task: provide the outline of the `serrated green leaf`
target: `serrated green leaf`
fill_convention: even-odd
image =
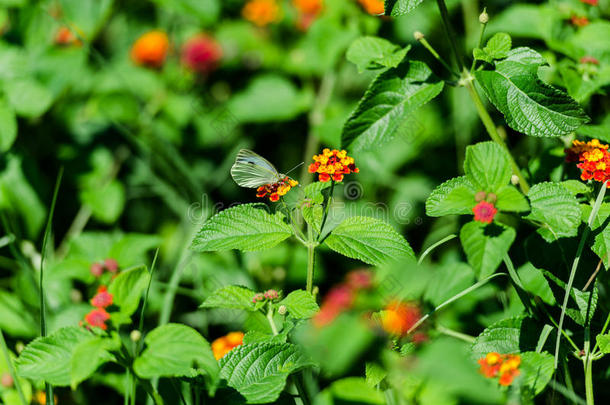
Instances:
[[[434,78],[432,72],[423,62],[415,61],[405,61],[397,67],[387,70],[376,77],[367,90],[356,109],[348,119],[343,129],[341,140],[342,147],[354,151],[366,149],[383,144],[396,136],[407,136],[396,132],[403,122],[410,117],[422,106],[427,103],[439,94],[444,86],[444,82]]]
[[[610,266],[610,227],[608,227],[608,219],[610,216],[610,203],[602,203],[600,207],[597,215],[592,222],[591,227],[594,237],[594,243],[591,247],[592,251],[602,260],[606,269]],[[588,218],[591,212],[592,208],[590,205],[582,205],[582,211],[583,219]]]
[[[494,273],[502,261],[504,256],[508,251],[516,236],[516,231],[512,228],[499,223],[484,224],[480,222],[472,221],[463,226],[460,233],[460,239],[469,263],[475,271],[478,279],[483,279]]]
[[[13,108],[4,100],[0,98],[0,152],[5,152],[9,150],[17,137],[17,120]]]
[[[591,319],[595,313],[598,299],[598,288],[594,285],[589,291],[584,291],[573,286],[570,292],[570,299],[566,310],[566,314],[579,325],[584,325],[587,314],[589,315],[589,319]],[[550,271],[546,270],[542,270],[546,278],[550,281],[549,285],[553,293],[556,302],[562,302],[565,295],[566,283]]]
[[[365,366],[365,371],[366,383],[371,386],[374,387],[381,383],[387,375],[387,371],[382,367],[376,363],[371,362],[367,362]]]
[[[426,215],[436,217],[447,215],[472,214],[472,208],[476,205],[475,196],[477,191],[471,182],[467,177],[463,176],[448,180],[437,187],[426,200]]]
[[[476,48],[473,51],[473,55],[474,59],[484,61],[488,63],[493,63],[493,57],[487,53],[484,49]]]
[[[128,317],[134,313],[138,307],[143,294],[147,287],[150,280],[150,274],[145,266],[140,266],[122,271],[113,279],[108,288],[108,292],[113,295],[113,304],[119,306],[121,317]]]
[[[219,367],[208,342],[194,329],[185,325],[170,323],[156,328],[149,333],[145,339],[146,348],[134,362],[134,371],[139,377],[147,379],[158,377],[185,377],[194,378],[203,374],[209,384],[208,389],[213,393],[219,380]]]
[[[192,242],[191,249],[201,252],[236,249],[244,251],[257,251],[271,248],[292,235],[292,228],[284,222],[282,213],[268,214],[266,207],[259,204],[243,204],[222,211],[208,220],[203,226]]]
[[[464,163],[464,170],[466,175],[477,191],[495,192],[501,187],[508,184],[511,178],[512,172],[508,155],[506,151],[496,143],[490,141],[488,142],[483,142],[467,147],[466,152],[466,157]]]
[[[606,354],[610,353],[610,334],[606,334],[602,335],[597,335],[596,337],[596,341],[600,351]]]
[[[221,308],[240,309],[252,311],[256,310],[253,299],[255,292],[247,288],[239,286],[226,286],[217,290],[202,303],[200,307],[205,308]]]
[[[495,206],[498,210],[508,212],[524,212],[529,210],[530,208],[529,204],[525,196],[518,190],[514,187],[509,185],[505,185],[498,189],[496,193],[497,198]]]
[[[410,48],[410,46],[403,48],[383,38],[369,36],[365,36],[355,40],[348,49],[346,55],[347,60],[355,64],[360,72],[367,70],[375,70],[394,67],[398,66],[403,60]]]
[[[484,49],[485,52],[493,59],[499,59],[506,58],[512,46],[512,41],[510,35],[503,33],[496,33],[493,37],[489,39]]]
[[[360,260],[371,265],[378,265],[390,261],[408,258],[414,258],[414,253],[406,240],[388,224],[375,218],[356,216],[347,218],[337,226],[325,240],[326,245],[335,251],[348,257]]]
[[[333,394],[333,397],[343,402],[360,404],[377,404],[381,405],[386,404],[385,398],[381,391],[368,384],[364,378],[356,377],[348,377],[336,381],[331,385],[330,389]]]
[[[591,190],[589,186],[581,181],[577,180],[566,180],[560,183],[560,184],[576,197],[579,194],[587,194],[591,192]]]
[[[581,220],[580,208],[577,200],[568,190],[558,183],[545,182],[534,185],[529,191],[528,196],[530,200],[531,212],[526,218],[535,221],[541,222],[544,225],[537,231],[548,241],[563,237],[576,236]]]
[[[43,380],[51,384],[58,386],[66,386],[70,385],[71,379],[71,364],[74,351],[79,344],[89,340],[95,339],[95,336],[83,328],[73,327],[65,327],[46,337],[37,338],[25,347],[16,361],[17,370],[19,375],[34,380]]]
[[[530,390],[535,395],[539,394],[546,387],[553,375],[554,371],[554,356],[546,352],[539,353],[531,351],[532,352],[527,352],[521,353],[521,359],[520,370],[523,375],[523,385]]]
[[[278,305],[285,305],[289,316],[298,319],[305,319],[310,318],[318,312],[319,308],[313,296],[309,293],[303,290],[296,290],[287,295]]]
[[[101,337],[96,338],[79,343],[74,350],[71,362],[70,374],[71,378],[70,384],[73,390],[83,381],[87,379],[104,363],[115,360],[114,356],[108,350],[118,350],[120,346],[120,341]]]
[[[501,320],[491,325],[487,328],[476,338],[471,350],[474,358],[481,358],[490,352],[496,352],[504,354],[512,353],[516,353],[535,350],[539,336],[539,331],[541,328],[535,320],[519,316]]]
[[[541,81],[537,75],[537,64],[531,62],[537,60],[535,55],[518,48],[510,52],[506,59],[495,63],[495,70],[480,70],[475,73],[475,77],[489,99],[500,112],[504,115],[508,125],[515,130],[532,136],[545,137],[556,137],[569,134],[589,120],[579,104],[567,94]]]
[[[384,11],[385,15],[397,17],[405,15],[409,13],[419,5],[424,0],[385,0],[384,5]]]
[[[286,343],[282,344],[257,343],[253,344],[242,345],[232,350],[220,360],[220,376],[227,381],[228,385],[236,389],[246,399],[247,403],[267,403],[275,401],[285,386],[287,377],[292,373],[309,366],[315,365],[308,357],[301,352],[298,346]]]

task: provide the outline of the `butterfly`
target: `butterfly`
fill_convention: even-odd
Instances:
[[[278,183],[287,175],[279,173],[272,163],[256,153],[247,149],[241,149],[238,153],[234,164],[231,169],[231,175],[236,183],[240,186],[248,188],[257,188],[264,185]]]

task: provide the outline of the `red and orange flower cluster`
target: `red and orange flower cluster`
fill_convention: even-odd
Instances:
[[[417,322],[422,316],[420,309],[416,304],[399,301],[391,301],[385,308],[381,315],[381,324],[383,329],[389,334],[400,337],[404,337],[407,333]],[[413,335],[414,342],[418,343],[427,339],[426,335],[420,332]]]
[[[278,201],[280,197],[286,195],[291,188],[297,186],[298,182],[288,177],[286,177],[275,183],[264,185],[257,188],[257,192],[256,196],[260,198],[264,198],[268,196],[269,200],[273,202]]]
[[[325,148],[321,154],[313,156],[314,163],[309,166],[308,171],[311,173],[318,173],[319,182],[327,182],[332,179],[334,181],[341,182],[346,174],[354,173],[358,173],[359,169],[355,166],[355,162],[353,158],[348,156],[346,150],[330,150],[329,148]]]
[[[326,326],[342,313],[352,308],[358,292],[372,288],[372,276],[369,270],[356,270],[347,274],[344,282],[333,287],[326,295],[321,305],[320,310],[312,319],[313,323],[316,327],[321,327]]]
[[[279,20],[281,16],[281,9],[276,0],[250,0],[244,7],[242,10],[242,17],[260,27],[266,26]]]
[[[232,332],[213,341],[211,345],[212,350],[215,358],[218,360],[225,356],[229,352],[236,347],[243,344],[244,333],[239,331],[235,332]]]
[[[209,73],[217,67],[223,55],[221,47],[215,39],[205,34],[196,34],[184,43],[182,48],[181,57],[182,64],[188,69],[194,72],[202,74]],[[165,63],[171,48],[170,41],[166,33],[160,30],[152,30],[139,37],[134,43],[131,49],[131,59],[138,65],[154,68],[161,68]]]
[[[496,352],[490,352],[484,357],[478,360],[478,364],[480,365],[480,371],[486,378],[494,378],[499,377],[499,384],[505,386],[509,386],[520,373],[519,367],[521,363],[521,359],[519,355],[507,354],[500,354]]]
[[[90,273],[96,277],[101,277],[105,271],[107,271],[115,276],[119,269],[118,262],[112,258],[108,258],[101,262],[97,262],[93,263],[90,267]]]
[[[492,222],[495,216],[498,211],[493,204],[487,201],[479,201],[473,209],[474,216],[474,220],[480,222],[488,224]]]
[[[610,179],[610,152],[608,151],[609,145],[600,143],[596,138],[591,141],[585,142],[574,140],[571,148],[565,150],[566,154],[566,161],[571,162],[580,162],[576,165],[581,171],[581,179],[585,181],[592,180],[597,181],[602,183]],[[607,186],[610,187],[610,182]]]
[[[380,15],[384,13],[384,1],[382,0],[358,0],[358,1],[363,8],[368,14],[375,15]]]
[[[107,326],[106,321],[110,320],[110,314],[106,310],[113,302],[113,296],[107,291],[107,287],[102,285],[98,289],[96,295],[92,298],[90,302],[95,308],[85,316],[86,327],[98,327],[103,330],[107,330]]]
[[[293,0],[292,2],[294,6],[298,12],[298,18],[297,27],[302,30],[307,30],[312,23],[318,15],[322,12],[323,8],[323,0]]]

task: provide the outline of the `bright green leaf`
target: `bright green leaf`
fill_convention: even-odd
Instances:
[[[528,211],[530,208],[529,204],[525,196],[518,190],[514,187],[509,185],[505,185],[498,189],[496,193],[497,198],[495,206],[498,210],[508,212],[521,212]]]
[[[255,292],[247,288],[239,286],[226,286],[217,290],[204,301],[201,306],[203,308],[220,308],[241,309],[253,311],[256,310],[253,301],[253,299]]]
[[[506,151],[496,143],[490,141],[488,142],[483,142],[467,147],[464,168],[466,175],[473,185],[478,191],[495,192],[501,187],[508,184],[511,178],[512,172],[508,155]]]
[[[278,305],[285,305],[289,316],[298,319],[305,319],[310,318],[318,312],[319,308],[313,296],[309,293],[303,290],[295,290],[286,296]]]
[[[284,222],[282,213],[268,214],[266,207],[259,204],[245,204],[226,209],[209,219],[203,226],[194,239],[191,248],[199,252],[236,249],[244,251],[255,251],[271,248],[292,235],[292,228]]]
[[[558,183],[545,182],[534,185],[529,191],[528,196],[530,200],[531,212],[526,218],[535,221],[541,222],[543,226],[537,231],[548,241],[563,237],[576,236],[581,220],[580,208],[577,200],[568,190]]]
[[[419,5],[424,0],[385,0],[384,5],[385,15],[397,17],[405,15],[409,13]]]
[[[134,313],[138,307],[140,300],[150,281],[150,274],[145,266],[140,266],[122,271],[113,279],[108,288],[108,292],[113,295],[113,304],[117,305],[120,309],[120,313],[122,317],[127,317]]]
[[[403,48],[394,44],[387,40],[379,37],[364,36],[355,40],[348,49],[346,55],[347,60],[355,64],[358,68],[359,72],[366,70],[376,70],[385,68],[398,66],[403,60],[410,48],[410,46]]]
[[[48,89],[39,83],[31,79],[16,79],[4,83],[4,89],[8,100],[18,115],[30,118],[36,118],[43,114],[50,106],[53,100],[53,96]]]
[[[463,226],[460,233],[460,239],[469,263],[473,268],[478,278],[483,279],[494,273],[502,261],[504,256],[508,251],[516,236],[516,231],[512,228],[499,223],[484,224],[480,222],[472,221]]]
[[[388,224],[375,218],[355,216],[347,218],[332,231],[325,241],[326,245],[335,251],[348,257],[360,260],[371,265],[377,265],[394,260],[399,260],[407,258],[414,258],[414,253],[406,240]]]
[[[17,136],[17,120],[15,114],[12,107],[4,100],[0,99],[0,152],[5,152],[9,150],[14,142]]]
[[[475,196],[477,191],[470,181],[466,176],[452,178],[438,186],[430,195],[426,201],[426,214],[430,216],[436,217],[455,214],[455,215],[464,214],[472,214],[472,208],[476,205]]]

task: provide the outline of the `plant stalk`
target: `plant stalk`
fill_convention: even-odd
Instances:
[[[5,340],[2,330],[0,330],[0,346],[2,350],[3,355],[7,364],[8,370],[10,375],[13,380],[13,383],[17,391],[19,399],[22,405],[26,405],[28,404],[26,400],[19,380],[18,379],[12,360],[10,357],[10,353]]]
[[[444,0],[437,0],[437,5],[439,9],[443,23],[444,28],[448,38],[458,66],[458,70],[462,72],[464,65],[462,55],[459,51],[459,48],[457,43],[456,36],[453,30],[450,20],[448,11]]]

